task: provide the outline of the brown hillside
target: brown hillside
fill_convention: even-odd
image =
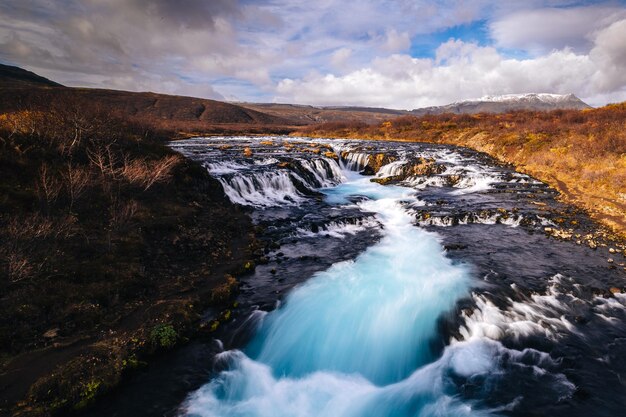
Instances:
[[[231,104],[213,100],[151,93],[139,93],[123,91],[96,89],[60,88],[34,89],[13,88],[0,88],[0,112],[12,112],[27,107],[37,110],[45,111],[49,102],[66,101],[70,103],[82,103],[82,105],[94,105],[128,119],[149,126],[177,132],[182,131],[196,132],[209,130],[219,124],[273,126],[288,125],[287,121],[281,118]]]
[[[101,89],[74,88],[66,87],[33,73],[20,68],[0,64],[0,113],[8,113],[29,109],[35,111],[46,111],[51,103],[65,102],[79,113],[81,107],[94,107],[150,129],[156,129],[174,136],[178,134],[202,134],[275,133],[286,133],[291,130],[286,127],[293,123],[285,118],[229,103],[208,99],[143,92],[135,92]]]
[[[0,88],[17,88],[46,87],[62,87],[62,85],[40,76],[34,73],[18,67],[0,64]]]
[[[262,103],[242,103],[240,106],[285,119],[294,125],[306,125],[318,123],[322,123],[342,121],[356,121],[369,124],[374,123],[379,123],[390,118],[408,114],[406,111],[378,108],[350,107],[319,107],[304,105],[284,104]]]
[[[77,89],[73,91],[77,96],[111,106],[116,106],[126,114],[139,118],[152,119],[162,119],[184,121],[197,121],[221,124],[227,123],[274,124],[287,124],[283,119],[239,106],[214,100],[152,93],[135,93],[123,91],[92,89]]]

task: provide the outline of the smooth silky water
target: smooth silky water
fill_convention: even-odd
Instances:
[[[623,357],[626,353],[626,296],[607,292],[624,279],[623,271],[608,269],[603,255],[573,243],[546,238],[542,228],[556,226],[553,209],[562,209],[547,186],[476,153],[458,148],[433,145],[280,138],[238,138],[190,139],[172,145],[184,154],[203,163],[220,182],[231,200],[245,207],[262,230],[261,238],[275,246],[266,253],[270,264],[257,266],[254,275],[243,277],[237,318],[220,335],[229,349],[197,367],[215,367],[208,382],[188,395],[175,413],[190,416],[294,416],[371,417],[503,415],[616,416],[626,405]],[[445,168],[434,174],[412,176],[397,184],[382,186],[357,173],[379,151],[396,158],[377,172],[376,179],[399,175],[416,157],[431,158]],[[339,161],[324,154],[330,145]],[[252,157],[244,155],[245,147],[252,149]]]
[[[404,416],[436,414],[445,409],[448,415],[468,415],[472,408],[447,395],[441,385],[442,372],[453,364],[461,374],[485,371],[493,365],[483,351],[474,349],[459,363],[455,353],[445,353],[442,362],[419,369],[436,359],[431,343],[436,337],[438,319],[453,308],[458,299],[468,295],[471,278],[466,266],[453,264],[446,256],[436,234],[415,227],[404,206],[419,204],[413,189],[396,186],[381,186],[353,172],[345,171],[346,182],[323,191],[330,204],[349,204],[356,197],[362,200],[356,204],[364,211],[375,213],[382,226],[384,238],[351,261],[340,262],[314,276],[291,292],[282,307],[267,315],[254,338],[245,350],[220,353],[220,360],[228,362],[228,369],[193,395],[185,404],[185,413],[191,416]]]
[[[170,146],[204,165],[222,185],[227,196],[251,215],[264,252],[253,274],[240,277],[241,287],[231,319],[210,335],[220,339],[202,338],[168,354],[137,374],[99,406],[84,412],[83,417],[190,416],[293,416],[372,417],[500,415],[515,417],[549,415],[553,417],[621,417],[626,405],[626,295],[612,290],[626,287],[619,254],[545,236],[544,227],[563,227],[563,221],[575,220],[582,235],[593,226],[586,216],[562,217],[567,208],[555,199],[556,193],[544,184],[475,152],[451,146],[426,144],[331,140],[284,137],[212,137],[173,142]],[[407,177],[395,186],[372,183],[403,174],[420,157],[439,163],[437,172]],[[372,178],[357,173],[381,152],[389,158]],[[607,264],[607,255],[616,259]]]

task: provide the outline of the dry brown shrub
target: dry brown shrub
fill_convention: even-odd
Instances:
[[[35,187],[40,199],[45,206],[47,211],[50,206],[58,197],[63,187],[62,183],[52,170],[48,164],[45,163],[40,166],[37,182]]]
[[[74,165],[70,162],[68,162],[65,170],[62,172],[63,184],[70,198],[69,211],[72,212],[73,206],[83,194],[90,182],[91,177],[90,172],[88,169],[81,166]]]
[[[109,206],[109,224],[112,231],[119,231],[133,219],[138,211],[139,205],[135,200],[123,201],[117,199]]]
[[[108,178],[116,178],[118,169],[116,167],[119,159],[116,154],[112,149],[112,145],[110,144],[102,145],[104,144],[94,144],[86,148],[87,156],[91,165],[95,167],[99,171],[101,178],[105,179]]]
[[[71,217],[66,217],[53,219],[39,215],[24,216],[15,216],[8,219],[0,231],[3,237],[0,241],[0,259],[4,259],[6,273],[10,282],[15,283],[31,277],[40,272],[46,264],[49,257],[53,255],[53,250],[42,252],[39,248],[44,247],[50,249],[48,243],[71,235],[75,219]],[[37,255],[42,253],[46,255],[42,257]]]
[[[174,169],[181,159],[178,155],[170,155],[155,161],[149,161],[125,158],[120,173],[129,183],[137,185],[141,187],[146,191],[157,183],[168,181],[171,177]]]
[[[229,274],[224,275],[225,281],[220,285],[212,289],[211,294],[211,301],[215,303],[224,303],[230,300],[235,291],[236,291],[239,284],[235,277]]]
[[[40,135],[41,126],[44,124],[44,113],[37,111],[31,111],[25,110],[22,111],[7,113],[0,115],[0,127],[9,131],[9,136],[12,136],[16,134],[35,135]]]

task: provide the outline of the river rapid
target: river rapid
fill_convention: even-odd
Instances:
[[[207,352],[195,356],[187,351],[184,376],[158,371],[181,391],[179,379],[189,378],[194,367],[205,370],[185,386],[189,392],[181,404],[154,409],[149,415],[176,415],[193,417],[294,416],[362,417],[447,416],[620,416],[626,408],[626,294],[614,290],[626,286],[622,254],[609,264],[605,248],[595,249],[547,236],[544,230],[573,220],[579,226],[591,223],[582,215],[567,216],[568,208],[555,200],[556,193],[544,184],[468,149],[440,145],[283,137],[222,137],[189,139],[171,144],[176,151],[203,164],[220,182],[230,200],[248,208],[265,246],[254,273],[243,278],[234,319],[219,331],[215,341],[192,345]],[[160,381],[152,390],[167,390],[167,382]]]

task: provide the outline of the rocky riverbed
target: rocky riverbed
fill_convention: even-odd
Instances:
[[[583,213],[556,200],[557,193],[547,185],[474,151],[446,145],[276,137],[194,138],[171,145],[185,156],[201,162],[220,183],[231,200],[246,209],[254,221],[258,238],[254,272],[242,278],[237,305],[218,323],[206,323],[214,332],[175,354],[170,360],[148,370],[91,415],[183,415],[197,416],[272,415],[339,416],[382,415],[553,415],[557,416],[618,415],[623,410],[626,368],[620,358],[626,353],[626,280],[624,243],[603,232]]]

